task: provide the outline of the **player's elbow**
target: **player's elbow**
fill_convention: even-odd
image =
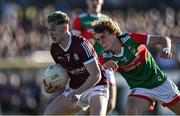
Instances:
[[[167,36],[165,36],[165,38],[167,42],[167,43],[171,43],[171,39]]]
[[[101,80],[102,76],[101,71],[100,70],[96,70],[94,73],[94,80],[95,78],[96,82],[99,82]]]
[[[163,36],[161,40],[160,39],[160,43],[163,45],[166,45],[170,43],[171,43],[171,39],[167,36]]]

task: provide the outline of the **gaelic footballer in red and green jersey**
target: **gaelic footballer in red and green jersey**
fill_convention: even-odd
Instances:
[[[160,69],[154,60],[152,56],[148,50],[145,45],[147,45],[149,40],[149,35],[146,35],[134,33],[126,33],[122,35],[117,37],[117,39],[119,39],[123,47],[121,48],[121,52],[119,55],[115,55],[111,52],[109,51],[104,53],[103,56],[105,58],[108,60],[113,60],[117,62],[119,67],[117,71],[125,78],[127,82],[131,89],[133,88],[140,87],[150,89],[156,87],[160,85],[167,79],[167,75],[162,71]]]

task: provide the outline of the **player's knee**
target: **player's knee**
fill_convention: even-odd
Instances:
[[[141,109],[135,106],[129,106],[126,111],[126,115],[142,115],[143,113],[143,109]]]
[[[127,115],[135,115],[139,114],[137,110],[138,109],[134,109],[130,108],[132,109],[127,109],[126,114]]]
[[[58,108],[59,109],[49,106],[45,109],[45,110],[43,114],[44,115],[57,115],[64,114],[66,113],[62,111]]]

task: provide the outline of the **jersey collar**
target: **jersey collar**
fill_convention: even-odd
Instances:
[[[97,14],[91,13],[89,15],[96,18],[97,17],[99,17],[103,14],[99,13]]]
[[[124,52],[124,47],[121,47],[121,52],[120,53],[116,55],[115,53],[114,56],[115,57],[119,57],[123,56]]]
[[[62,47],[59,43],[59,45],[66,53],[68,49],[69,49],[72,42],[72,40],[71,36],[72,36],[70,32],[69,33],[69,40],[67,45],[66,48]]]

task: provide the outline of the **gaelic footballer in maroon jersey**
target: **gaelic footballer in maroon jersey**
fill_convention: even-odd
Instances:
[[[44,88],[46,92],[50,93],[62,91],[46,108],[44,114],[47,115],[71,115],[81,110],[87,110],[87,108],[90,108],[90,115],[106,115],[107,104],[109,97],[109,90],[107,84],[108,84],[101,68],[98,62],[96,53],[90,43],[85,39],[79,36],[71,34],[69,28],[69,18],[66,13],[59,11],[51,12],[46,19],[46,23],[50,37],[53,42],[50,50],[53,58],[55,62],[60,64],[67,69],[70,77],[70,83],[67,84],[67,87],[61,88],[63,87],[53,87],[44,83]]]
[[[51,53],[55,62],[58,63],[60,63],[63,67],[67,69],[70,77],[71,79],[70,83],[70,87],[75,89],[82,85],[86,80],[88,78],[89,74],[84,65],[85,64],[87,64],[93,61],[93,60],[97,60],[98,62],[97,57],[96,53],[89,41],[84,38],[80,36],[74,35],[76,34],[71,34],[70,40],[67,47],[65,49],[58,44],[56,43],[52,43],[51,49]],[[103,71],[101,71],[102,75],[101,81],[96,85],[107,85],[107,81]],[[99,65],[101,69],[102,69],[101,65]],[[95,55],[96,57],[94,57]]]

